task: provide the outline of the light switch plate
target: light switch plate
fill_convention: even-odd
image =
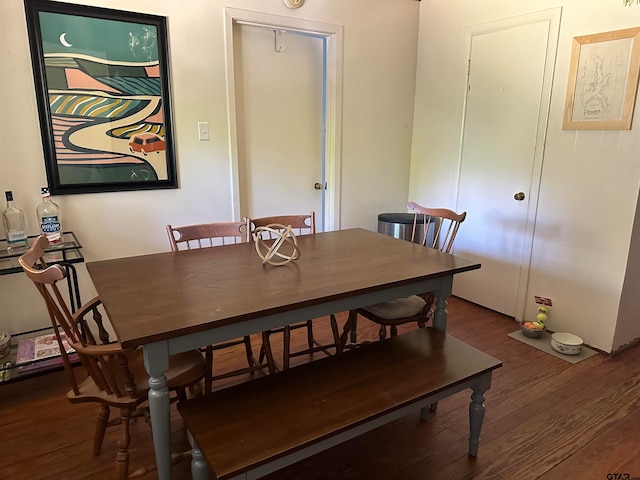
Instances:
[[[205,141],[210,140],[209,126],[209,122],[198,122],[198,140]]]

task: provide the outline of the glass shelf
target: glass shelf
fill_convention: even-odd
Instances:
[[[84,261],[82,250],[82,246],[72,231],[68,231],[62,233],[62,241],[55,244],[51,244],[46,251],[45,260],[49,263],[80,263]],[[18,258],[28,250],[32,243],[39,236],[28,236],[28,246],[8,252],[6,239],[0,239],[0,275],[4,275],[23,272],[18,262]]]
[[[18,344],[23,340],[34,339],[39,336],[54,333],[51,326],[40,329],[13,335],[11,337],[11,346],[8,354],[4,357],[0,359],[0,385],[13,382],[27,378],[63,369],[62,357],[58,356],[24,361],[18,364]],[[79,364],[76,353],[69,356],[73,365]]]
[[[11,347],[9,353],[0,360],[0,385],[48,372],[59,370],[63,368],[60,356],[34,360],[17,365],[18,344],[21,340],[34,338],[38,336],[54,332],[50,326],[45,328],[27,332],[11,334]],[[45,261],[49,264],[60,264],[66,269],[66,279],[71,308],[74,312],[81,304],[76,271],[72,264],[84,262],[84,257],[82,251],[82,246],[72,231],[62,233],[62,242],[50,245],[45,254]],[[21,255],[25,253],[38,236],[28,236],[28,246],[8,252],[6,239],[0,239],[0,275],[5,275],[23,272],[17,260]]]

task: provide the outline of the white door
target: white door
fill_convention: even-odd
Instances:
[[[454,294],[507,315],[522,319],[526,298],[526,286],[541,167],[551,82],[557,37],[558,13],[555,23],[545,18],[514,25],[502,24],[470,36],[470,65],[457,204],[458,211],[468,211],[456,239],[454,254],[481,262],[482,269],[457,276],[454,282]]]
[[[234,24],[235,85],[240,203],[242,214],[255,217],[272,215],[316,212],[318,231],[322,230],[324,192],[323,151],[323,131],[324,127],[323,104],[324,75],[323,62],[323,39],[314,36],[251,25]]]

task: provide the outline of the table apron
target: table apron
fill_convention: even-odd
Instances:
[[[333,301],[258,318],[248,321],[173,338],[145,346],[145,350],[159,351],[161,356],[173,354],[232,339],[277,328],[285,325],[317,318],[334,313],[342,312],[414,294],[434,292],[441,300],[451,295],[453,275],[445,276],[356,296],[349,297]]]

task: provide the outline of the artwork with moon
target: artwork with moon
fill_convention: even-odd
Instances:
[[[170,139],[170,119],[167,115],[168,82],[162,82],[166,67],[161,64],[158,24],[114,19],[111,9],[104,18],[96,16],[92,8],[87,15],[43,10],[38,12],[37,50],[42,56],[45,91],[41,96],[48,113],[54,158],[47,162],[49,180],[58,179],[60,193],[76,193],[72,191],[64,192],[66,186],[80,185],[79,193],[90,191],[103,191],[106,184],[111,190],[136,189],[134,185],[147,182],[176,184],[174,162]],[[135,143],[142,137],[154,136],[154,147],[140,146]],[[37,66],[34,61],[34,76],[38,78]],[[34,0],[34,4],[42,4],[43,0]]]

